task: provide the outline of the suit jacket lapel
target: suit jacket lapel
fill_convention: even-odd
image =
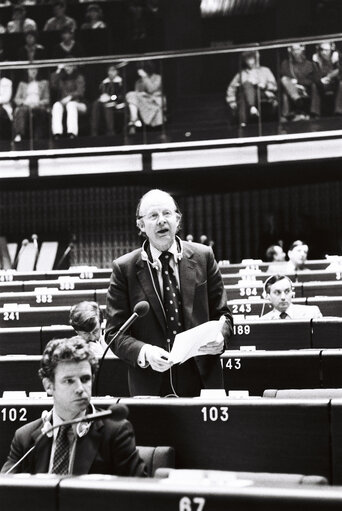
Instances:
[[[35,473],[47,473],[49,469],[50,457],[51,456],[52,438],[45,436],[39,441],[35,449],[34,456],[34,469]],[[41,433],[42,422],[39,426],[35,431],[32,432],[32,437],[35,444],[36,444],[38,438]]]
[[[166,334],[166,324],[163,310],[161,306],[155,290],[152,283],[151,279],[151,275],[147,266],[148,263],[144,262],[140,259],[136,262],[137,268],[137,277],[144,293],[161,326]]]
[[[180,286],[181,290],[183,313],[185,330],[191,327],[192,321],[193,304],[194,300],[194,295],[196,283],[195,275],[196,269],[196,262],[192,259],[193,255],[193,252],[190,247],[184,245],[183,253],[183,257],[179,263]]]
[[[76,475],[88,474],[98,451],[100,441],[101,437],[101,430],[104,426],[102,419],[93,423],[88,433],[84,436],[80,438],[77,438],[75,457],[73,470],[73,474]]]

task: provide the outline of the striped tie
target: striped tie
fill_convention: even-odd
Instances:
[[[69,432],[71,428],[71,425],[61,425],[57,436],[53,462],[52,473],[61,475],[65,475],[69,473],[69,451],[70,447],[69,440]]]

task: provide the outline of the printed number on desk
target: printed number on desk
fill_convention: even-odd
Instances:
[[[224,422],[228,421],[229,416],[228,411],[228,407],[224,406],[220,406],[220,407],[213,406],[209,407],[206,406],[201,409],[201,411],[203,415],[203,421],[206,422],[214,422],[219,421]]]
[[[234,335],[249,335],[250,333],[250,325],[234,325],[233,327],[233,331]]]
[[[1,417],[3,422],[8,422],[6,421],[15,422],[17,421],[22,422],[26,422],[27,420],[27,409],[23,407],[19,409],[13,408],[2,408],[1,413]]]
[[[70,280],[61,280],[60,283],[60,290],[73,290],[75,289],[75,285],[74,281]]]
[[[240,290],[240,296],[257,296],[258,293],[256,288],[247,288],[241,287]]]
[[[191,498],[185,496],[180,499],[179,504],[179,511],[201,511],[204,509],[205,505],[205,498],[201,497],[197,497]]]
[[[233,304],[232,307],[233,314],[248,313],[249,313],[253,310],[252,309],[250,304],[244,304],[238,305],[240,304]]]
[[[231,370],[232,369],[234,369],[239,370],[241,367],[241,359],[239,358],[232,358],[234,359],[229,358],[226,363],[226,365],[225,367]]]
[[[12,282],[13,280],[13,274],[5,272],[0,272],[0,282]]]
[[[36,303],[52,303],[53,299],[51,294],[37,294],[36,297]]]
[[[19,319],[19,312],[15,311],[5,311],[3,314],[3,320],[6,321],[18,321]]]
[[[93,272],[89,271],[85,271],[80,273],[80,279],[93,279]]]

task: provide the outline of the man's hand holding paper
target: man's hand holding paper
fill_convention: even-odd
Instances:
[[[222,316],[219,321],[209,321],[191,329],[176,335],[176,337],[169,358],[169,362],[176,363],[182,363],[195,356],[206,355],[216,355],[222,353],[224,346],[224,339],[222,333],[225,327],[225,316]]]

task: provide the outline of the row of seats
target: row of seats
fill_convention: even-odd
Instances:
[[[120,401],[128,406],[138,445],[172,445],[175,450],[175,467],[180,468],[266,472],[275,472],[313,474],[325,477],[333,484],[342,484],[342,467],[340,462],[342,453],[342,399],[292,400],[260,398],[213,400],[191,399],[139,399],[125,398]],[[39,417],[43,410],[51,407],[51,400],[28,399],[19,401],[0,399],[0,433],[2,441],[0,447],[0,465],[4,460],[14,431],[20,426]],[[94,398],[94,404],[101,407],[110,406],[113,402],[112,398]]]
[[[247,299],[232,299],[227,302],[231,309],[235,319],[244,319],[251,321],[259,318],[271,310],[270,305],[268,301],[259,299],[255,300]],[[324,297],[314,296],[316,297],[300,298],[293,299],[293,304],[310,305],[318,306],[323,316],[330,317],[342,317],[342,296],[322,296]]]
[[[336,318],[317,319],[319,320],[275,321],[266,321],[250,322],[236,320],[234,327],[234,334],[229,341],[229,350],[252,353],[265,350],[278,351],[317,349],[333,349],[342,348],[342,319]],[[19,310],[19,320],[8,320],[6,326],[0,329],[0,355],[24,354],[29,355],[41,355],[47,342],[54,338],[72,337],[75,333],[72,327],[67,326],[68,307],[58,308],[60,320],[57,324],[50,326],[21,326],[9,327],[9,324],[19,323],[24,320],[32,320],[50,322],[49,308],[25,311],[25,315]],[[14,311],[2,313],[9,317],[16,316]]]
[[[224,377],[224,384],[227,394],[234,392],[243,395],[262,396],[266,389],[274,389],[331,388],[342,389],[342,374],[341,370],[342,350],[316,350],[299,350],[259,352],[246,352],[226,351],[221,357]],[[38,373],[41,355],[15,355],[13,356],[0,356],[0,396],[5,392],[42,392],[42,386]],[[127,381],[127,365],[117,357],[105,359],[96,387],[98,395],[113,395],[119,397],[129,397]]]
[[[114,501],[116,511],[139,511],[143,509],[162,509],[166,511],[210,510],[223,511],[230,509],[236,511],[273,511],[274,509],[312,511],[340,510],[342,503],[341,487],[333,488],[324,485],[326,479],[319,477],[307,477],[297,474],[272,474],[266,473],[258,474],[250,472],[237,473],[210,471],[201,471],[189,473],[182,471],[170,471],[178,475],[178,480],[160,479],[139,480],[131,478],[118,478],[107,476],[84,476],[69,478],[33,476],[22,479],[17,476],[0,478],[0,497],[4,505],[1,511],[10,511],[14,509],[37,510],[41,503],[42,495],[47,503],[44,507],[45,511],[74,511],[82,501],[82,508],[86,511],[99,507],[104,511],[112,511]],[[161,475],[170,473],[165,471]]]

